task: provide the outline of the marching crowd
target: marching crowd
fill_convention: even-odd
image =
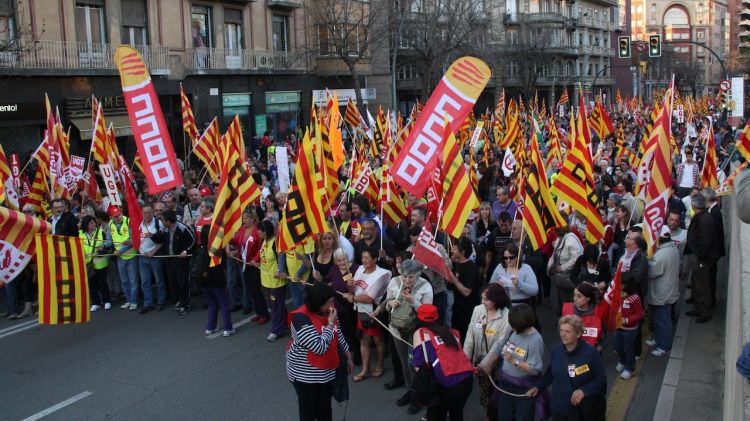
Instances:
[[[670,353],[681,282],[690,284],[692,309],[686,313],[700,323],[710,321],[716,301],[717,262],[725,253],[720,199],[712,188],[700,188],[698,176],[706,152],[698,136],[709,119],[695,125],[673,124],[677,144],[668,217],[655,252],[649,259],[641,226],[643,203],[633,195],[637,176],[626,160],[617,161],[614,138],[595,139],[594,150],[604,148],[593,170],[599,211],[606,232],[599,244],[587,244],[580,216],[569,208],[561,209],[570,224],[553,232],[551,241],[536,251],[523,231],[514,177],[504,177],[497,149],[476,168],[481,205],[457,240],[437,232],[437,246],[451,274],[446,278],[414,259],[412,251],[424,226],[434,229],[423,198],[408,196],[408,218],[395,225],[384,224],[365,195],[342,192],[327,232],[297,250],[279,254],[275,238],[287,199],[278,187],[278,169],[265,142],[249,154],[251,174],[264,192],[261,202],[244,210],[241,228],[221,255],[222,264],[211,267],[206,245],[214,211],[215,186],[199,182],[199,170],[185,169],[186,187],[152,197],[141,181],[136,183],[144,221],[135,233],[121,207],[103,205],[82,194],[51,201],[53,234],[81,237],[86,252],[92,312],[113,308],[141,314],[168,309],[181,316],[191,313],[196,292],[201,289],[208,311],[205,334],[233,335],[232,312],[253,313],[252,322],[268,326],[268,342],[290,336],[286,371],[299,397],[300,420],[331,420],[330,398],[337,395],[337,377],[350,372],[355,383],[385,376],[385,356],[392,358],[393,378],[383,384],[386,389],[409,388],[395,403],[415,415],[427,406],[425,419],[460,421],[477,375],[480,402],[490,420],[575,419],[605,419],[607,380],[600,355],[609,348],[619,355],[617,370],[624,381],[633,377],[644,339],[656,358]],[[36,299],[33,264],[18,279],[4,287],[9,319],[31,317]],[[612,333],[597,308],[619,265],[623,292],[621,325]],[[624,128],[625,144],[636,150],[643,131],[632,116],[613,113],[615,124]],[[732,127],[716,125],[716,146],[721,160],[734,158]],[[535,309],[542,305],[554,308],[560,318],[556,326],[541,326]],[[541,329],[558,329],[560,343],[543,343]],[[649,323],[654,337],[642,338],[643,324]],[[550,361],[544,361],[544,346],[551,348]],[[372,159],[373,171],[379,171],[379,158]],[[135,235],[140,236],[140,248],[132,247]],[[23,212],[36,215],[34,207],[24,207]],[[550,177],[560,167],[552,163]]]

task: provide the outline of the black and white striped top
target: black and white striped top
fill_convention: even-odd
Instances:
[[[319,334],[308,317],[302,314],[295,314],[292,320],[291,327],[292,344],[286,354],[287,374],[290,381],[297,381],[305,383],[325,383],[333,381],[335,376],[335,369],[320,369],[312,366],[307,359],[308,350],[320,355],[324,354],[333,343],[334,331],[326,325]],[[338,346],[343,352],[347,352],[349,348],[341,332],[338,324],[335,326],[338,339]]]

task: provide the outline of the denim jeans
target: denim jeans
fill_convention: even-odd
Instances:
[[[231,304],[235,305],[241,303],[244,307],[248,307],[247,303],[244,301],[239,292],[240,278],[242,276],[241,269],[234,259],[229,259],[227,262],[227,281],[228,295],[231,300]]]
[[[619,363],[623,364],[628,371],[633,372],[635,368],[635,342],[637,333],[636,330],[628,330],[618,329],[614,336],[614,346],[619,358]]]
[[[121,282],[121,288],[128,303],[133,304],[137,304],[138,300],[139,275],[138,262],[139,259],[136,257],[128,260],[125,260],[121,258],[117,258],[117,264],[119,275]]]
[[[445,313],[444,325],[448,327],[452,327],[451,323],[453,315],[453,307],[455,300],[454,291],[450,290],[446,290],[447,301]]]
[[[671,312],[672,304],[666,304],[664,305],[650,305],[654,316],[654,337],[657,343],[657,347],[665,351],[671,350],[673,337]]]
[[[16,287],[13,282],[7,282],[3,288],[4,292],[8,311],[11,315],[20,313],[21,311],[20,307],[18,304]]]
[[[300,307],[304,304],[304,285],[298,282],[290,282],[289,285],[294,308],[296,309]]]
[[[165,305],[167,296],[164,276],[164,266],[161,258],[150,258],[143,256],[138,257],[141,280],[141,286],[144,296],[144,307],[153,307],[152,288],[152,280],[155,279],[157,288],[157,301],[158,305]]]

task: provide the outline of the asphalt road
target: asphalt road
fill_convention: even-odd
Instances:
[[[248,316],[233,312],[237,333],[229,338],[203,336],[207,313],[201,309],[202,298],[195,298],[193,313],[180,317],[169,309],[144,315],[119,309],[116,304],[112,310],[93,313],[91,323],[69,326],[40,326],[28,318],[20,321],[0,320],[0,360],[1,420],[23,420],[54,408],[44,419],[77,420],[179,420],[192,419],[295,420],[297,415],[296,395],[286,378],[284,360],[286,337],[274,343],[265,342],[270,327],[247,323]],[[385,391],[382,386],[392,375],[389,357],[384,378],[367,380],[356,384],[350,382],[351,399],[347,405],[334,403],[334,419],[362,420],[385,421],[418,419],[393,403],[405,390]],[[638,396],[638,419],[648,414],[655,405],[665,363],[650,364],[647,356],[648,375],[634,377],[631,382],[647,382],[641,389],[649,391]],[[540,305],[538,309],[548,354],[550,346],[559,341],[552,309]],[[467,420],[483,420],[476,386],[464,412]],[[614,385],[616,357],[610,347],[604,353],[610,388]],[[629,400],[633,394],[617,397]]]

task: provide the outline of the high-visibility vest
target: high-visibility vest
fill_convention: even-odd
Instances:
[[[131,240],[128,217],[122,216],[123,221],[119,229],[119,231],[114,221],[110,221],[109,224],[112,240],[114,244],[115,250],[120,249],[125,241]],[[136,257],[137,251],[132,247],[120,256],[118,257],[124,260],[129,260]]]
[[[102,269],[108,266],[108,257],[97,257],[91,256],[96,253],[96,249],[102,245],[105,239],[103,231],[98,226],[90,238],[84,231],[80,231],[79,237],[81,238],[85,255],[84,258],[85,263],[87,264],[93,260],[94,269]]]

